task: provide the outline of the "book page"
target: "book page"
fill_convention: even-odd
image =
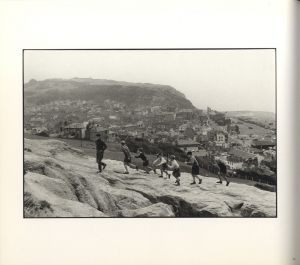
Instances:
[[[0,87],[1,142],[0,157],[0,264],[135,264],[288,264],[299,264],[297,228],[299,217],[296,192],[299,182],[297,175],[298,156],[296,152],[297,130],[295,113],[298,109],[295,81],[297,74],[295,19],[299,4],[295,1],[187,1],[183,2],[165,1],[132,1],[72,1],[0,1],[1,60]],[[146,161],[153,163],[154,158],[144,150],[129,150],[133,155],[130,161],[121,142],[128,144],[129,138],[121,136],[115,143],[114,133],[109,134],[108,148],[103,155],[107,168],[103,169],[101,154],[96,153],[98,133],[103,140],[102,129],[95,119],[88,131],[74,120],[58,127],[68,138],[66,142],[53,135],[51,148],[40,140],[44,131],[41,126],[26,127],[27,110],[35,85],[50,86],[55,90],[63,85],[41,83],[48,79],[66,79],[58,106],[75,104],[62,96],[71,84],[85,83],[84,88],[100,85],[85,82],[101,82],[102,86],[110,86],[106,83],[118,81],[120,87],[143,85],[144,90],[155,84],[176,87],[171,97],[179,97],[181,105],[174,109],[160,109],[159,104],[150,105],[147,113],[138,105],[133,95],[125,106],[136,105],[127,116],[128,122],[124,125],[136,138],[140,129],[132,129],[131,115],[157,117],[164,112],[164,119],[179,120],[174,130],[167,130],[174,136],[181,131],[186,138],[176,138],[173,143],[179,150],[166,153],[168,172],[162,179],[150,172],[148,180]],[[217,187],[218,173],[200,169],[202,184],[198,178],[193,185],[192,169],[180,159],[180,154],[195,153],[199,156],[211,149],[207,146],[198,144],[201,139],[189,135],[198,130],[191,121],[187,128],[185,120],[193,120],[190,109],[192,105],[203,112],[196,112],[206,125],[207,116],[210,121],[209,127],[216,126],[218,114],[228,112],[248,110],[264,110],[276,113],[276,132],[277,178],[275,184],[252,179],[236,180],[231,176],[227,185],[226,179]],[[234,142],[227,139],[236,139],[243,145],[248,140],[217,129],[211,140],[221,150]],[[101,206],[101,199],[107,203],[109,196],[120,191],[133,201],[124,200],[111,212]],[[102,103],[109,108],[114,107],[114,113],[107,114],[108,126],[118,125],[118,113],[125,107],[111,99]],[[100,198],[93,193],[81,195],[82,176],[94,183],[94,191],[105,188],[108,195]],[[59,172],[64,176],[66,168],[80,182],[68,183],[56,178]],[[39,200],[38,213],[27,211],[25,202]],[[243,165],[235,158],[242,153],[227,153],[226,160],[238,167]],[[164,199],[171,193],[176,198],[183,196],[178,203],[152,200],[156,196]],[[62,110],[57,114],[37,118],[47,121],[59,121]],[[173,103],[166,92],[155,96],[156,103],[164,96],[169,108]],[[156,130],[155,137],[149,137],[149,142],[155,146],[157,135],[163,140],[163,129]],[[256,125],[241,126],[246,123],[239,115],[240,129],[254,130]],[[137,174],[130,164],[135,161],[145,172]],[[256,182],[271,189],[276,186],[275,192],[254,188]],[[201,76],[202,96],[193,84]],[[233,194],[246,199],[243,205],[236,204]],[[80,123],[92,120],[92,113],[87,111]],[[48,151],[47,164],[36,167]],[[209,207],[204,211],[197,211],[200,203],[207,203]],[[176,163],[177,159],[181,170],[180,182],[176,173]],[[226,158],[212,151],[211,155],[218,161]],[[146,119],[134,120],[141,129]],[[153,176],[153,191],[146,185]],[[80,154],[80,168],[73,162]],[[55,93],[51,93],[42,98],[47,102]],[[117,156],[112,156],[111,145],[118,151]],[[246,205],[254,205],[247,217]],[[95,171],[90,180],[86,176],[90,171]],[[65,148],[70,148],[68,153],[58,153]],[[187,212],[180,201],[189,205]],[[31,113],[38,104],[34,103],[30,108]],[[149,158],[141,161],[143,153]],[[134,210],[125,207],[137,205]],[[29,139],[26,133],[36,136]],[[28,162],[24,163],[23,151]],[[253,90],[249,84],[257,84]],[[262,212],[256,209],[264,205]],[[271,144],[266,150],[273,151]],[[253,148],[249,142],[248,151]],[[68,195],[66,200],[59,199]],[[126,169],[130,174],[123,174]]]

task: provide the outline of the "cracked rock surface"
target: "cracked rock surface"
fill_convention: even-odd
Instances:
[[[159,178],[154,173],[146,174],[142,171],[130,170],[130,174],[126,175],[119,173],[124,171],[122,161],[104,160],[107,166],[103,173],[97,174],[97,165],[94,157],[85,156],[82,151],[71,147],[64,142],[56,140],[33,140],[25,139],[25,155],[24,168],[26,172],[24,187],[24,211],[25,217],[271,217],[276,216],[276,193],[265,191],[249,185],[232,183],[227,187],[216,183],[216,179],[203,177],[202,185],[190,185],[191,177],[189,173],[182,173],[181,186],[174,186],[174,178],[168,179]]]

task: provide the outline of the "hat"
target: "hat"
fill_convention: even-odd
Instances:
[[[98,133],[95,135],[98,137],[102,136]]]
[[[123,140],[122,139],[121,144],[125,144],[125,141]]]
[[[188,150],[187,155],[192,155],[192,153],[193,152],[189,151]]]

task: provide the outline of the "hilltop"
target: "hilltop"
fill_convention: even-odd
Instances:
[[[82,100],[91,101],[98,104],[103,104],[105,100],[116,101],[131,107],[131,108],[159,106],[166,106],[170,105],[179,108],[195,108],[191,102],[180,92],[170,86],[166,85],[143,83],[135,83],[102,79],[82,78],[73,78],[71,79],[48,79],[41,81],[37,81],[33,79],[24,85],[24,97],[26,105],[44,104],[59,100]]]
[[[255,217],[276,216],[276,193],[260,190],[254,187],[243,184],[231,183],[229,187],[216,184],[216,178],[205,178],[200,186],[190,186],[191,177],[186,172],[182,174],[182,185],[178,187],[174,185],[174,179],[162,179],[153,173],[148,175],[140,171],[131,170],[129,175],[124,175],[116,172],[123,171],[122,162],[113,160],[104,160],[108,165],[104,172],[100,174],[95,174],[96,168],[95,158],[87,156],[80,150],[71,147],[64,142],[56,140],[33,140],[25,139],[25,151],[24,168],[26,172],[25,177],[24,211],[25,217],[128,217],[212,217],[225,216]]]

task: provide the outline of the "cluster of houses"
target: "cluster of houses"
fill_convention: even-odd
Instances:
[[[41,126],[30,127],[29,131],[33,134],[38,134],[46,131],[56,136],[67,138],[83,139],[93,141],[96,139],[96,134],[100,134],[106,142],[116,142],[129,137],[139,141],[146,141],[153,144],[161,144],[159,143],[171,144],[179,148],[184,152],[193,151],[196,156],[201,157],[212,155],[219,157],[230,169],[238,169],[245,166],[258,165],[265,159],[276,159],[276,143],[272,135],[266,138],[258,137],[251,137],[248,135],[240,135],[238,124],[232,124],[231,119],[226,118],[225,113],[220,112],[207,108],[207,110],[189,109],[180,109],[168,107],[164,108],[160,106],[145,107],[141,107],[128,111],[125,106],[117,102],[110,101],[105,103],[105,113],[102,108],[88,106],[86,102],[77,102],[67,101],[62,103],[68,106],[74,106],[74,109],[83,108],[82,112],[86,111],[85,119],[81,117],[81,122],[71,122],[78,120],[73,113],[68,116],[70,118],[57,122],[60,119],[54,115],[52,120],[56,120],[55,127],[49,125],[47,129],[44,125],[45,119],[40,113],[39,109],[36,110],[38,114],[30,118],[39,120],[32,124],[38,124]],[[58,108],[61,104],[54,103],[48,106],[50,111]],[[25,123],[25,132],[27,128]],[[52,131],[48,129],[51,127]]]
[[[100,134],[105,141],[110,142],[117,142],[125,138],[131,137],[138,141],[147,141],[153,144],[168,143],[180,148],[183,152],[193,151],[196,156],[200,157],[208,156],[212,154],[222,160],[230,169],[238,169],[247,166],[257,166],[265,159],[276,159],[276,142],[272,139],[253,139],[245,144],[244,138],[248,136],[243,136],[242,141],[239,135],[238,126],[231,124],[230,119],[225,118],[225,114],[210,110],[202,112],[186,109],[175,112],[166,112],[158,111],[160,108],[153,108],[149,115],[145,115],[144,119],[137,120],[135,123],[119,124],[111,124],[107,126],[102,118],[95,118],[83,123],[71,123],[61,127],[61,136],[64,137],[83,139],[94,141],[96,138],[96,134]]]

